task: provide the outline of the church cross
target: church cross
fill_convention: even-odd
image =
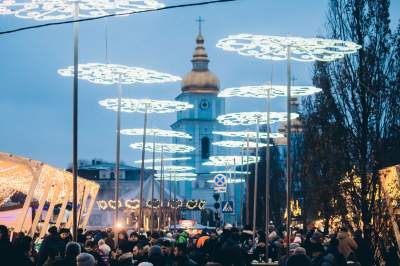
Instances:
[[[202,32],[202,23],[205,21],[200,15],[196,21],[197,23],[198,21],[199,27],[199,34],[203,33]]]

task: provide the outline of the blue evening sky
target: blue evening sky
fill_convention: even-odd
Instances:
[[[281,62],[260,61],[215,48],[215,44],[218,40],[231,34],[244,33],[311,37],[325,34],[324,29],[328,0],[242,0],[237,2],[179,9],[108,19],[108,53],[110,62],[148,68],[182,76],[191,70],[191,58],[197,33],[196,17],[201,16],[205,19],[203,31],[210,60],[210,69],[219,76],[222,88],[227,87],[265,83],[269,81],[273,64],[274,83],[285,83],[285,64]],[[57,75],[57,69],[72,65],[72,24],[25,31],[0,37],[0,151],[26,156],[63,168],[67,167],[72,159],[72,79]],[[97,101],[116,96],[116,87],[95,85],[80,80],[79,127],[79,159],[99,158],[112,161],[115,157],[115,113],[101,108]],[[80,30],[80,62],[105,62],[105,20],[81,23]],[[124,87],[124,96],[137,98],[172,99],[180,93],[180,83],[160,85],[140,85]],[[264,101],[229,99],[227,103],[227,112],[264,110]],[[311,84],[312,64],[295,63],[293,69],[296,84]],[[35,21],[17,19],[13,16],[0,16],[0,31],[35,24]],[[131,150],[127,144],[141,139],[122,136],[121,159],[128,162],[139,159],[139,153]],[[150,115],[149,126],[167,128],[174,122],[175,114]],[[142,126],[143,114],[123,114],[122,128]],[[392,21],[397,21],[400,16],[400,1],[393,1],[391,8]],[[284,99],[276,99],[273,103],[273,111],[285,111]],[[201,1],[197,0],[163,0],[166,5]]]

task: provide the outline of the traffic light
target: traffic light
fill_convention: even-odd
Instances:
[[[220,194],[216,193],[215,194],[214,192],[213,197],[215,200],[216,201],[218,201],[220,197]]]

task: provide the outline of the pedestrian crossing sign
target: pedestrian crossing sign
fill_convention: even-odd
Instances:
[[[222,201],[222,212],[225,213],[233,213],[234,211],[233,205],[233,201]]]

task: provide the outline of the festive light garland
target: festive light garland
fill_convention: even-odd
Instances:
[[[212,145],[229,148],[256,148],[257,144],[256,142],[250,141],[249,142],[245,141],[237,141],[228,140],[224,141],[221,141],[213,142]],[[258,147],[263,148],[261,147],[265,147],[268,145],[265,143],[260,143],[259,141],[258,146]],[[271,143],[270,146],[272,146]]]
[[[240,156],[210,156],[208,161],[203,163],[204,166],[232,166],[236,165],[239,166],[242,164],[242,157]],[[256,162],[256,157],[254,156],[245,156],[247,157],[243,157],[243,164],[252,164]],[[257,161],[261,160],[257,157]]]
[[[251,131],[213,131],[212,134],[228,137],[233,137],[248,138],[246,137],[253,139],[257,138],[257,132]],[[280,138],[284,137],[284,134],[280,133],[269,133],[269,138]],[[266,132],[259,132],[259,138],[262,139],[267,139],[268,135]]]
[[[177,177],[197,177],[197,174],[189,172],[183,172],[185,173],[178,172],[177,173],[173,173],[172,178]],[[168,174],[164,174],[164,179],[169,179],[170,175]],[[160,178],[161,176],[162,175],[158,173],[154,175],[155,177]]]
[[[184,138],[188,139],[192,139],[192,137],[188,134],[184,132],[171,130],[167,130],[154,128],[150,128],[146,129],[146,134],[149,136],[166,137]],[[126,135],[136,136],[140,136],[144,134],[144,132],[143,128],[136,128],[132,129],[125,129],[121,130],[121,134]]]
[[[239,34],[235,35],[232,35],[218,41],[216,45],[217,47],[227,51],[233,51],[245,56],[250,56],[264,60],[287,60],[287,47],[291,46],[291,59],[298,61],[308,62],[313,61],[323,61],[327,62],[342,58],[347,54],[356,52],[361,46],[352,42],[339,40],[316,38],[286,37],[247,34]]]
[[[186,102],[176,101],[161,100],[141,99],[121,98],[121,112],[126,112],[131,113],[135,112],[144,113],[147,111],[147,113],[171,113],[188,109],[193,108],[193,105]],[[107,109],[114,111],[118,111],[118,99],[106,99],[98,102],[99,104]]]
[[[90,63],[78,65],[78,78],[97,84],[103,84],[108,85],[121,83],[122,84],[129,84],[142,83],[149,84],[181,81],[180,77],[169,74],[143,68],[139,67],[133,67],[117,64]],[[70,66],[63,69],[59,69],[58,72],[61,76],[73,77],[74,73],[74,66]]]
[[[69,0],[27,0],[23,1],[9,0],[2,0],[0,3],[0,15],[8,15],[12,14],[19,18],[30,19],[41,21],[54,20],[62,20],[74,17],[74,5],[75,1]],[[82,18],[98,17],[115,13],[119,14],[129,12],[149,10],[165,7],[165,5],[157,0],[79,0],[79,16]]]
[[[224,125],[230,126],[243,125],[253,125],[257,124],[257,119],[259,124],[267,124],[267,112],[240,112],[238,113],[230,113],[223,115],[217,117],[218,122]],[[270,124],[287,121],[287,112],[270,112]],[[291,113],[291,119],[295,119],[300,116],[296,113]]]
[[[163,172],[177,172],[190,171],[195,169],[194,167],[188,166],[169,165],[168,165],[167,166],[163,166]],[[161,166],[156,166],[153,168],[157,171],[159,171],[161,170]],[[153,169],[152,167],[148,167],[147,169]]]
[[[163,158],[162,161],[165,162],[183,161],[191,160],[193,158],[189,157],[172,157],[170,158],[166,157],[168,158]],[[152,163],[153,161],[153,159],[146,159],[145,158],[144,163]],[[154,159],[154,162],[157,163],[161,162],[161,158],[158,158]],[[136,164],[143,162],[140,160],[136,160],[138,161],[134,161],[134,163],[138,163]]]
[[[262,98],[268,98],[266,97],[274,98],[280,96],[287,96],[287,85],[258,85],[256,86],[248,86],[228,88],[225,89],[218,94],[218,97],[241,97]],[[311,86],[291,86],[291,96],[294,97],[313,95],[314,94],[322,91],[322,89]]]
[[[181,144],[161,143],[155,143],[155,152],[161,153],[159,152],[170,153],[187,153],[192,152],[195,148],[191,146]],[[132,149],[137,149],[141,150],[143,149],[143,145],[141,142],[137,142],[129,145]],[[148,151],[152,152],[153,150],[153,143],[146,143],[145,146],[145,150]]]
[[[203,210],[206,205],[206,200],[199,200],[193,199],[184,201],[177,199],[175,200],[167,201],[163,202],[162,206],[170,208],[183,208],[189,210]],[[124,200],[120,200],[118,206],[119,209],[124,208],[130,210],[135,210],[139,209],[140,203],[139,199],[128,199]],[[116,206],[115,200],[97,200],[96,203],[99,209],[104,211],[108,209],[115,210]],[[149,208],[153,207],[158,208],[161,206],[159,200],[153,199],[155,200],[150,200],[145,203],[145,206]]]

